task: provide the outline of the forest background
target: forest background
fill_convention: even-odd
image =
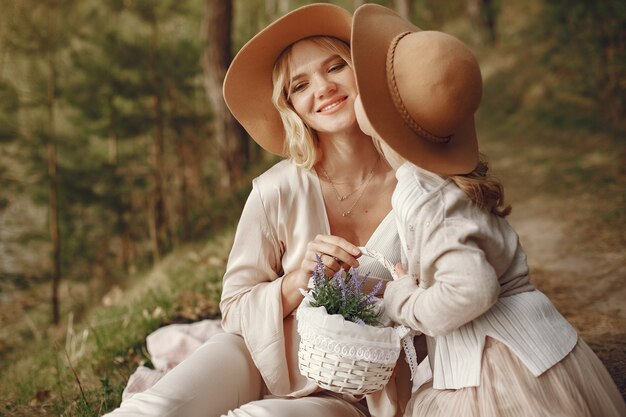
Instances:
[[[163,325],[219,317],[220,282],[236,223],[253,177],[277,161],[254,144],[228,113],[221,96],[222,79],[234,52],[261,28],[289,10],[312,2],[291,0],[0,0],[0,416],[53,415],[76,416],[99,415],[115,407],[130,373],[140,364],[151,365],[144,343],[146,334]],[[468,42],[479,58],[486,87],[477,121],[482,149],[491,157],[493,170],[503,181],[514,210],[511,220],[529,254],[533,282],[549,296],[601,358],[625,395],[626,389],[626,309],[624,305],[626,273],[626,3],[618,0],[394,0],[375,2],[393,8],[424,29],[444,30]],[[352,11],[365,1],[339,0],[332,2]]]

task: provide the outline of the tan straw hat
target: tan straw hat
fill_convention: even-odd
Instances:
[[[482,94],[482,80],[477,60],[467,46],[453,36],[434,31],[423,31],[385,7],[368,3],[357,9],[354,15],[352,33],[352,58],[361,100],[367,116],[375,132],[393,149],[406,159],[425,169],[444,175],[464,174],[472,171],[478,163],[478,148],[474,119]]]
[[[343,8],[334,5],[317,3],[299,8],[283,16],[265,28],[244,45],[233,60],[226,75],[223,88],[224,98],[231,112],[256,142],[266,150],[274,154],[284,155],[285,131],[278,112],[272,102],[272,72],[275,61],[283,50],[293,43],[308,37],[321,35],[334,37],[350,44],[351,14]]]

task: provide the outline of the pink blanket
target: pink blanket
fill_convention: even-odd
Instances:
[[[141,366],[131,375],[122,396],[123,401],[136,393],[144,391],[152,386],[164,375],[191,354],[212,336],[223,332],[220,320],[204,320],[199,322],[188,324],[174,324],[163,327],[148,335],[146,341],[148,351],[155,369]]]

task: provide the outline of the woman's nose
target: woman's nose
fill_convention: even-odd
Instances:
[[[323,98],[336,91],[336,84],[331,80],[325,77],[319,76],[317,81],[316,90],[316,94],[318,98]]]

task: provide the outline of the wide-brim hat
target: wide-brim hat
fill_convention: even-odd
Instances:
[[[360,6],[354,13],[352,29],[352,59],[361,101],[367,117],[376,134],[404,158],[427,170],[444,175],[464,174],[472,171],[478,163],[478,146],[474,119],[482,94],[482,80],[477,60],[465,44],[451,35],[434,31],[423,31],[387,8],[372,4]]]
[[[318,35],[337,38],[349,44],[351,32],[352,15],[346,10],[336,5],[319,3],[301,7],[281,17],[261,31],[245,44],[234,58],[226,74],[223,87],[223,92],[226,103],[233,115],[259,145],[273,154],[285,155],[285,131],[278,111],[272,102],[273,85],[272,80],[272,72],[275,62],[283,50],[299,40]]]

